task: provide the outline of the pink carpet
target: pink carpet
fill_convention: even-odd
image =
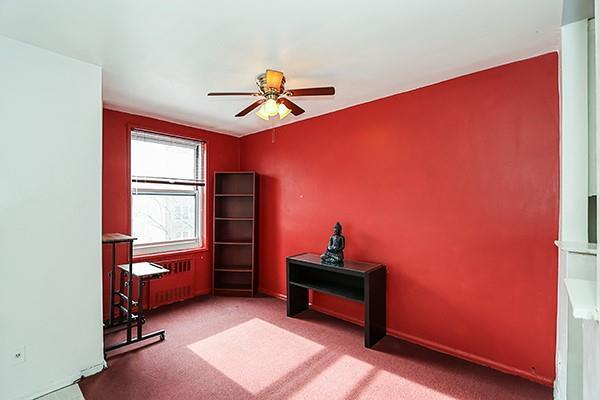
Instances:
[[[109,368],[101,373],[83,380],[80,385],[86,399],[125,399],[129,400],[172,399],[184,400],[207,399],[385,399],[427,400],[522,399],[552,399],[552,389],[528,381],[410,344],[387,336],[371,350],[363,347],[362,328],[313,311],[308,311],[295,318],[286,318],[285,303],[279,300],[262,297],[252,299],[209,296],[161,308],[151,313],[145,326],[145,331],[162,328],[167,330],[166,341],[115,352],[107,358]],[[111,342],[121,339],[121,334],[106,339]]]

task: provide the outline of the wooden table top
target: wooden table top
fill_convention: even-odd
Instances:
[[[130,242],[135,240],[138,238],[120,233],[104,233],[102,236],[102,243],[111,243]]]
[[[343,265],[330,264],[324,263],[320,260],[320,255],[312,253],[304,253],[287,257],[287,261],[294,261],[307,264],[319,265],[319,267],[334,268],[344,270],[348,270],[360,273],[366,273],[381,268],[385,268],[384,264],[371,263],[349,260],[344,260]]]
[[[139,277],[157,276],[169,272],[169,270],[159,265],[153,263],[145,262],[141,262],[137,263],[132,263],[132,275]],[[124,271],[129,271],[130,264],[122,264],[117,266]]]

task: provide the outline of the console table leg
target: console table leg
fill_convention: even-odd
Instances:
[[[308,309],[308,289],[306,288],[294,285],[289,283],[290,271],[290,265],[289,262],[286,266],[287,280],[286,278],[287,286],[287,316],[291,317],[303,311]]]
[[[308,289],[301,287],[293,285],[288,285],[287,298],[287,316],[291,317],[299,313],[308,309]]]
[[[365,347],[370,348],[386,335],[386,272],[383,268],[369,273],[365,277],[365,291],[364,295],[365,301],[364,305],[365,315],[365,330],[364,343]]]

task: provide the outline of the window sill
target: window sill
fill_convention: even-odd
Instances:
[[[134,252],[134,259],[154,256],[158,256],[166,254],[192,252],[196,252],[206,248],[204,247],[200,247],[198,241],[193,240],[189,241],[184,241],[172,243],[168,243],[147,245],[134,245],[133,254]]]
[[[562,241],[556,240],[555,244],[558,248],[564,251],[574,253],[586,254],[597,255],[597,243],[574,242],[566,241]]]
[[[172,256],[183,256],[196,254],[208,252],[210,250],[206,247],[199,247],[190,249],[169,251],[159,252],[144,254],[138,254],[134,255],[133,261],[135,262],[148,261],[156,259],[161,258]]]

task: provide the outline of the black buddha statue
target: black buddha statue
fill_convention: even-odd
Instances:
[[[342,226],[338,221],[334,227],[333,234],[330,238],[328,243],[327,250],[321,256],[322,262],[330,264],[343,264],[344,255],[343,251],[345,247],[345,239],[342,234]]]

